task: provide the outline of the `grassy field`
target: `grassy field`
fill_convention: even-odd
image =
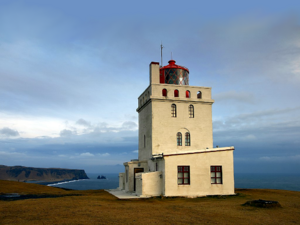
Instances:
[[[194,198],[196,199],[176,198],[158,198],[126,200],[119,200],[103,190],[91,191],[69,191],[53,187],[9,181],[0,180],[0,195],[7,193],[16,193],[29,195],[34,198],[12,201],[0,200],[0,224],[113,224],[300,224],[300,192],[277,190],[247,189],[236,189],[237,196]],[[282,208],[273,208],[271,209],[246,206],[241,205],[247,201],[256,199],[273,200],[277,201],[281,204]]]

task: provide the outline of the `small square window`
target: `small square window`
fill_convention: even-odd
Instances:
[[[211,166],[211,184],[222,184],[222,166]]]
[[[178,166],[178,185],[189,185],[190,183],[190,166]]]

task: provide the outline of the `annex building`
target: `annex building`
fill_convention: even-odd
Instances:
[[[193,197],[211,195],[229,195],[234,194],[234,179],[233,156],[234,146],[213,148],[212,109],[212,105],[214,102],[211,97],[211,88],[207,87],[189,86],[189,70],[185,67],[176,65],[174,60],[170,60],[169,65],[162,67],[156,62],[151,62],[150,67],[150,84],[138,98],[139,128],[139,140],[138,159],[132,160],[124,163],[125,169],[125,173],[119,173],[119,189],[128,192],[134,192],[139,196],[143,197],[150,196],[180,196]]]

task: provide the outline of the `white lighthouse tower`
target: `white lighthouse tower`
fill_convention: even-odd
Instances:
[[[213,148],[212,113],[212,105],[214,102],[211,97],[211,88],[207,87],[189,86],[189,70],[185,67],[176,65],[174,60],[170,60],[168,65],[162,67],[156,62],[151,62],[150,67],[150,84],[143,93],[139,96],[137,112],[139,113],[139,159],[124,163],[125,169],[125,173],[121,173],[119,177],[119,189],[129,192],[134,192],[140,196],[194,196],[217,195],[229,195],[234,193],[233,146]]]

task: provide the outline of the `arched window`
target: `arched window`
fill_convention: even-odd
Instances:
[[[201,91],[198,91],[197,94],[197,98],[200,99],[202,98],[202,94]]]
[[[188,89],[186,92],[186,98],[190,98],[190,91]]]
[[[176,106],[177,105],[173,104],[171,106],[171,113],[172,117],[176,117],[177,116],[176,113]]]
[[[187,132],[185,134],[185,146],[190,146],[190,134],[191,133]]]
[[[179,131],[177,134],[177,146],[182,146],[182,135]]]
[[[194,106],[193,105],[189,105],[189,118],[194,118]]]
[[[174,90],[174,97],[179,97],[179,92],[176,88],[176,90]]]
[[[162,92],[162,96],[166,97],[167,95],[167,89],[163,89]]]

